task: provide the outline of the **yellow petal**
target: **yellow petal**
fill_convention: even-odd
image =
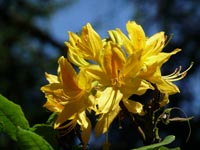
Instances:
[[[146,39],[145,34],[141,26],[136,23],[137,22],[132,21],[128,21],[126,25],[127,31],[128,31],[128,35],[130,39],[132,42],[133,46],[133,50],[132,50],[134,54],[134,51],[139,51],[143,49],[144,48]]]
[[[179,48],[176,49],[169,53],[166,53],[162,52],[158,54],[150,55],[144,59],[145,58],[142,58],[146,65],[149,66],[153,65],[157,65],[161,66],[163,64],[168,61],[171,56],[181,51],[181,49],[177,49]]]
[[[102,54],[101,61],[102,59],[101,64],[101,66],[106,74],[110,77],[113,78],[117,78],[118,76],[119,71],[122,67],[125,62],[126,58],[123,52],[117,45],[110,42],[108,42],[105,47],[104,53]]]
[[[46,95],[47,101],[43,106],[44,107],[45,107],[49,110],[53,112],[61,112],[64,108],[64,106],[57,102],[59,101],[55,100],[55,98],[51,95]]]
[[[140,88],[141,82],[143,80],[136,78],[125,78],[124,81],[126,84],[123,85],[120,89],[120,90],[123,94],[123,98],[125,97],[127,98],[134,94],[138,94],[139,86]]]
[[[140,72],[141,66],[142,65],[140,61],[139,62],[139,57],[136,55],[133,54],[131,55],[127,58],[126,62],[121,70],[121,72],[123,75],[129,77],[127,76],[135,77],[139,74],[137,73]]]
[[[160,52],[161,52],[165,45],[165,41],[166,39],[164,33],[165,32],[161,32],[154,34],[154,35],[147,39],[143,54],[144,56],[142,57],[145,57],[145,55],[156,55]]]
[[[83,67],[81,68],[83,72],[84,72],[88,75],[92,77],[92,78],[96,80],[100,80],[103,75],[105,75],[105,74],[100,67],[101,66],[95,65],[90,65],[86,67]]]
[[[58,77],[55,75],[50,74],[46,73],[45,72],[45,76],[49,83],[58,83],[59,81],[58,82]]]
[[[69,48],[77,51],[77,41],[80,41],[81,39],[79,36],[72,32],[68,32],[69,38],[69,42],[65,42],[65,43],[67,46]]]
[[[99,56],[99,52],[102,50],[103,46],[102,40],[101,39],[99,35],[95,31],[89,23],[87,25],[82,28],[81,36],[79,36],[76,34],[72,32],[69,32],[69,42],[65,42],[68,48],[70,53],[69,58],[74,62],[80,64],[81,61],[83,64],[83,60],[86,59],[97,61]],[[78,55],[76,58],[80,59],[78,60],[80,61],[75,61],[74,57],[76,56],[73,55]],[[84,63],[86,63],[85,61]]]
[[[91,131],[91,123],[89,119],[87,117],[85,113],[85,111],[84,111],[80,113],[79,112],[78,117],[79,119],[77,121],[81,128],[81,135],[84,146],[85,146],[85,148],[88,143],[90,137]]]
[[[100,113],[106,113],[110,112],[113,108],[114,107],[117,105],[119,105],[120,100],[121,100],[123,95],[122,94],[119,90],[115,90],[111,87],[106,88],[103,92],[102,92],[100,97],[95,99],[97,100],[97,104],[99,112],[97,112],[97,114]]]
[[[123,94],[123,98],[128,98],[132,95],[134,94],[138,95],[142,95],[143,94],[149,89],[154,89],[150,82],[148,82],[139,78],[130,78],[128,79],[129,78],[125,79],[125,83],[127,83],[119,89],[121,90]]]
[[[125,48],[125,52],[129,55],[133,54],[134,53],[136,52],[132,49],[135,49],[133,47],[132,40],[131,42],[129,38],[128,40],[128,38],[120,29],[116,29],[117,32],[120,36],[122,40],[124,48]]]
[[[76,44],[79,49],[80,53],[82,54],[83,58],[96,61],[98,60],[99,55],[98,55],[101,50],[102,50],[103,46],[102,40],[101,39],[99,35],[95,31],[89,23],[87,25],[82,28],[81,39],[82,40],[77,41],[77,43]]]
[[[81,66],[86,66],[90,64],[81,56],[83,55],[80,55],[80,54],[76,52],[75,54],[75,52],[71,52],[71,50],[69,50],[68,55],[67,54],[69,61],[75,65],[80,67]]]
[[[124,99],[123,98],[123,102],[125,106],[128,110],[128,111],[137,114],[135,113],[142,115],[144,113],[143,110],[143,105],[140,103],[132,100]]]
[[[83,28],[82,35],[83,37],[82,38],[86,41],[88,41],[88,46],[92,49],[94,57],[96,57],[99,52],[102,48],[103,44],[102,46],[102,42],[101,39],[99,35],[92,27],[90,23],[89,22],[86,26],[86,28]]]
[[[151,83],[145,80],[142,80],[140,85],[137,90],[136,94],[138,95],[142,95],[149,89],[154,90],[154,88],[151,84]]]
[[[53,93],[51,94],[55,93],[57,95],[61,94],[62,96],[63,92],[62,85],[59,83],[50,83],[52,84],[48,84],[46,85],[41,87],[41,91],[45,93]]]
[[[58,116],[55,122],[55,123],[57,127],[61,125],[66,121],[71,118],[71,117],[75,115],[82,110],[84,110],[85,109],[84,100],[83,101],[84,97],[82,96],[78,96],[75,98],[71,99],[71,102],[66,104],[62,112],[58,114]]]
[[[91,78],[98,81],[105,86],[110,85],[111,85],[111,80],[110,76],[103,71],[101,67],[100,69],[100,66],[96,65],[89,65],[89,66],[81,68],[83,71],[83,72],[87,73],[85,74],[91,77],[89,78]]]
[[[109,29],[108,33],[110,37],[111,40],[115,43],[117,43],[117,45],[122,46],[123,44],[123,40],[120,34],[122,33],[118,33],[122,31],[118,30],[120,31],[110,30]]]
[[[115,91],[111,88],[113,87],[109,87],[107,88],[102,92],[100,97],[96,99],[97,101],[97,102],[99,113],[108,113],[110,110],[113,103],[114,95],[115,97]]]
[[[60,86],[62,85],[57,83],[53,83],[51,84],[46,85],[42,87],[41,86],[41,90],[44,94],[45,92],[45,97],[48,98],[51,96],[51,100],[52,98],[56,103],[60,103],[61,105],[65,105],[67,102],[69,98],[69,96],[68,96],[64,93],[63,86]]]
[[[100,99],[98,99],[98,103],[99,113],[98,112],[95,114],[102,114],[98,120],[98,121],[95,127],[95,136],[97,136],[106,132],[107,132],[108,129],[110,125],[121,109],[119,105],[119,103],[121,100],[123,95],[122,94],[119,90],[114,90],[111,88],[107,88],[105,93],[102,93],[102,95]],[[106,98],[105,100],[102,98]],[[109,93],[106,93],[107,92]]]
[[[98,136],[107,132],[108,132],[108,130],[110,126],[110,125],[118,114],[120,112],[121,108],[120,109],[119,105],[114,108],[116,109],[114,109],[108,113],[104,114],[102,114],[98,120],[94,130],[95,134],[95,137],[99,137]]]
[[[86,74],[84,69],[82,70],[80,70],[76,80],[77,80],[77,84],[79,88],[85,91],[91,92],[90,91],[92,87],[91,82],[92,84],[92,78]]]
[[[162,79],[163,80],[158,80],[160,81],[156,82],[156,85],[160,92],[163,93],[171,95],[177,93],[179,93],[180,92],[178,87],[176,85],[169,81]]]
[[[161,80],[162,80],[161,69],[162,65],[167,61],[168,61],[170,57],[180,51],[180,49],[176,49],[170,53],[164,53],[162,52],[156,55],[152,55],[145,58],[142,58],[142,59],[144,62],[143,68],[142,66],[141,69],[139,76],[144,79],[149,81],[150,82],[155,84]]]
[[[59,77],[61,78],[59,78],[63,84],[64,89],[67,94],[67,95],[72,96],[73,96],[80,92],[80,90],[78,86],[77,87],[76,79],[77,75],[74,69],[71,65],[67,60],[66,58],[62,57],[60,57],[58,63],[59,61],[60,72]]]

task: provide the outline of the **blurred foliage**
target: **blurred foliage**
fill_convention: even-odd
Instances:
[[[45,69],[47,71],[54,68],[57,64],[57,56],[64,52],[65,48],[63,42],[58,42],[53,36],[48,33],[48,29],[45,24],[47,24],[49,16],[58,9],[67,4],[67,1],[45,0],[40,1],[12,0],[7,1],[0,1],[0,35],[1,33],[0,42],[0,69],[0,82],[1,84],[0,89],[1,93],[14,100],[18,103],[23,106],[29,118],[33,121],[38,120],[38,116],[41,111],[39,107],[35,112],[36,107],[44,102],[44,100],[38,91],[43,79]],[[47,53],[47,49],[56,49],[51,53],[55,54]],[[38,20],[42,18],[43,25],[39,26]]]
[[[37,123],[42,123],[47,120],[49,113],[42,106],[46,100],[40,91],[40,86],[46,83],[44,76],[45,71],[49,71],[56,72],[55,68],[57,67],[57,57],[64,54],[66,48],[64,45],[64,41],[58,41],[49,33],[48,24],[48,19],[54,12],[63,7],[69,6],[73,1],[65,0],[29,0],[31,1],[23,0],[2,0],[0,3],[0,66],[0,93],[11,99],[16,103],[20,105],[29,121],[31,126]],[[15,144],[9,144],[13,142],[4,136],[4,135],[0,134],[0,149],[15,149]]]
[[[66,48],[63,41],[58,41],[50,34],[48,26],[48,19],[54,12],[65,6],[69,7],[75,1],[69,0],[9,0],[0,0],[0,87],[0,93],[21,106],[31,126],[37,123],[44,123],[50,114],[42,106],[46,100],[43,94],[39,91],[40,87],[46,83],[44,76],[44,72],[56,72],[57,64],[57,58],[61,55],[66,55]],[[171,59],[163,69],[163,73],[168,74],[181,64],[184,68],[188,67],[191,61],[194,61],[194,67],[189,71],[189,75],[179,83],[182,93],[171,97],[171,106],[181,106],[184,100],[188,105],[194,101],[200,101],[193,96],[193,87],[189,87],[188,82],[191,77],[199,72],[200,56],[200,30],[199,26],[200,20],[200,0],[147,0],[125,0],[132,3],[135,12],[130,20],[135,20],[144,27],[145,31],[148,31],[149,35],[154,33],[160,30],[165,31],[167,35],[174,34],[173,38],[165,49],[170,51],[178,47],[184,50]],[[192,130],[191,136],[187,144],[185,141],[188,135],[188,128],[187,124],[171,123],[167,126],[161,127],[166,129],[162,134],[174,134],[178,140],[178,144],[182,144],[182,149],[189,149],[195,145],[199,145],[200,123],[200,114],[190,121]],[[130,121],[127,117],[127,123],[121,125],[123,128],[119,130],[119,122],[115,121],[110,131],[111,141],[113,148],[123,146],[128,149],[142,144],[138,139],[137,133],[131,132],[133,129]],[[12,145],[13,141],[9,140],[5,135],[0,134],[0,149],[15,149]],[[73,142],[73,138],[63,137],[63,141],[67,141]],[[197,85],[200,81],[196,81]]]

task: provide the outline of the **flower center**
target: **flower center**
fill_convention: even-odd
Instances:
[[[120,74],[120,70],[118,70],[118,72],[117,77],[111,79],[111,82],[113,86],[120,87],[125,84],[124,79],[124,74]]]

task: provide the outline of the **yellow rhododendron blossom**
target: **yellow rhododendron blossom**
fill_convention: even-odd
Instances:
[[[78,57],[78,59],[84,59],[89,60],[98,61],[99,54],[103,47],[103,43],[100,36],[95,31],[89,23],[87,25],[82,28],[82,31],[80,36],[72,32],[69,32],[69,42],[65,42],[69,49],[68,54],[70,61],[71,59],[73,64],[76,61],[76,57]],[[74,59],[75,61],[73,61]],[[82,61],[83,63],[83,60]]]
[[[86,141],[83,141],[87,144],[89,137],[91,128],[91,124],[89,119],[87,118],[85,110],[92,104],[89,98],[90,84],[91,86],[89,79],[82,73],[80,71],[78,75],[66,58],[62,57],[60,57],[58,62],[59,64],[58,75],[57,77],[53,75],[46,74],[47,80],[48,78],[49,84],[47,85],[42,87],[41,90],[45,93],[47,100],[48,101],[44,104],[44,108],[45,107],[51,111],[59,113],[58,114],[58,116],[55,122],[54,128],[59,129],[67,128],[68,131],[72,130],[76,125],[77,123],[79,124],[84,135],[83,139]]]
[[[155,84],[160,92],[169,95],[179,92],[179,88],[169,80],[167,78],[163,77],[161,73],[161,69],[162,65],[168,61],[170,57],[180,51],[182,50],[178,49],[178,48],[169,53],[163,52],[162,51],[165,46],[166,41],[166,37],[163,32],[159,32],[150,37],[150,38],[146,37],[142,27],[135,22],[129,21],[127,24],[128,37],[126,37],[126,35],[122,33],[120,29],[116,30],[121,37],[124,43],[123,44],[127,53],[129,56],[134,55],[140,56],[139,57],[139,61],[141,66],[139,74],[140,78],[141,78],[152,83],[153,84]]]
[[[177,69],[171,74],[163,76],[161,72],[161,68],[170,58],[181,50],[178,48],[168,53],[163,51],[166,45],[166,37],[164,32],[160,32],[156,33],[150,37],[147,37],[142,27],[133,21],[127,21],[126,28],[129,35],[125,35],[120,29],[110,30],[108,32],[109,37],[102,39],[89,23],[84,26],[80,34],[76,34],[72,32],[68,32],[69,36],[69,41],[64,43],[68,46],[67,58],[60,57],[58,61],[59,65],[58,70],[58,76],[46,73],[46,77],[49,83],[41,88],[42,92],[44,92],[47,99],[47,101],[44,105],[47,109],[58,114],[53,128],[72,130],[76,125],[80,125],[82,139],[85,147],[90,137],[91,127],[91,123],[85,112],[89,113],[94,112],[97,117],[97,122],[95,128],[95,135],[98,136],[107,132],[112,122],[116,118],[120,111],[128,111],[129,113],[136,114],[141,116],[148,112],[143,107],[145,104],[137,100],[131,99],[133,95],[141,95],[145,94],[147,90],[155,91],[162,95],[157,103],[159,103],[157,107],[163,107],[169,103],[169,96],[178,92],[179,92],[179,88],[172,82],[182,79],[186,75],[187,71],[191,68],[192,64],[185,71],[181,72],[181,68]],[[73,68],[73,64],[76,67],[77,71]]]
[[[132,95],[132,94],[136,94],[140,95],[145,93],[147,89],[153,89],[150,83],[137,77],[137,73],[140,69],[134,56],[127,59],[124,53],[120,47],[114,43],[110,41],[104,47],[101,57],[99,57],[100,66],[96,65],[86,66],[83,70],[96,81],[97,79],[99,83],[105,87],[105,89],[102,93],[100,97],[96,99],[98,108],[97,114],[101,114],[99,120],[95,129],[95,134],[97,137],[100,133],[102,134],[106,132],[114,118],[116,117],[120,110],[119,104],[122,99],[126,99]],[[135,105],[136,103],[129,103],[128,104],[126,100],[126,107],[132,107],[131,112],[134,112],[142,115],[143,111],[141,108],[142,104]],[[99,124],[104,125],[106,126],[100,126]],[[132,65],[128,65],[131,63],[132,61]],[[114,111],[116,113],[110,113]],[[106,124],[102,123],[106,121]],[[132,75],[135,74],[135,76]]]

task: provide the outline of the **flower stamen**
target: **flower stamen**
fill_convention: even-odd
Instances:
[[[181,72],[182,68],[182,66],[179,66],[179,68],[176,68],[173,73],[169,74],[170,75],[163,76],[163,78],[169,81],[176,81],[180,80],[185,77],[188,71],[190,70],[194,63],[192,62],[190,65],[185,71]]]

